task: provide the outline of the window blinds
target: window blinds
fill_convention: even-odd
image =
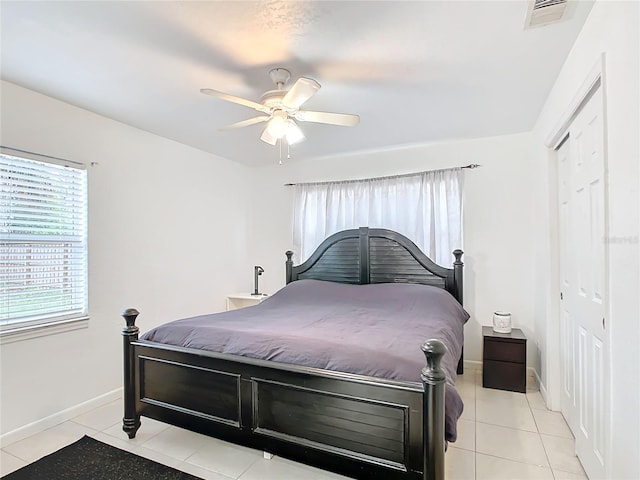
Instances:
[[[3,328],[8,325],[35,324],[85,316],[87,312],[87,177],[84,169],[60,165],[0,154],[0,324]]]

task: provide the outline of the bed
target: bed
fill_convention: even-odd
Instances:
[[[139,313],[134,308],[124,311],[124,430],[132,439],[140,426],[141,415],[361,479],[416,479],[443,480],[446,440],[455,440],[455,422],[463,407],[453,387],[456,367],[462,367],[462,326],[468,317],[462,308],[462,251],[456,250],[452,269],[436,265],[405,237],[393,230],[362,228],[337,233],[324,241],[307,261],[294,267],[291,252],[286,253],[286,288],[256,306],[230,312],[175,321],[146,333],[141,339],[134,321]],[[429,304],[435,317],[456,316],[454,331],[451,335],[437,325],[432,332],[402,320],[397,327],[391,322],[408,312],[425,311],[420,302]],[[402,351],[408,339],[416,344],[415,353]],[[280,345],[266,338],[267,330],[277,337]],[[303,331],[311,340],[309,345],[302,342]],[[195,328],[204,324],[210,336]]]

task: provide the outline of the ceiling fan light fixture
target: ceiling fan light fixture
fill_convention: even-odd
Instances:
[[[266,127],[265,127],[260,138],[260,140],[261,140],[271,145],[276,145],[278,138],[274,137],[270,134],[268,126]]]
[[[288,127],[287,114],[281,111],[276,111],[269,122],[267,128],[271,136],[280,139],[286,134]]]
[[[294,121],[290,119],[288,123],[288,127],[286,131],[286,140],[289,145],[293,145],[305,140],[306,137],[302,131]]]
[[[249,126],[259,123],[267,122],[259,139],[271,145],[277,145],[279,140],[285,140],[289,146],[307,139],[296,122],[311,122],[331,125],[354,126],[358,124],[360,120],[359,115],[303,110],[299,108],[319,91],[321,86],[317,81],[306,77],[300,77],[288,90],[284,88],[291,76],[288,70],[281,68],[275,68],[270,71],[271,80],[276,84],[276,90],[269,90],[263,94],[260,103],[208,88],[201,89],[202,93],[230,102],[249,107],[264,114],[249,119],[236,122],[220,129],[231,130]]]

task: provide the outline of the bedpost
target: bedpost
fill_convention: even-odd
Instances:
[[[457,300],[463,306],[463,268],[464,264],[461,259],[463,252],[461,249],[455,249],[453,253],[455,260],[453,264],[454,274],[454,282]],[[458,361],[456,373],[461,376],[464,372],[464,364],[463,366],[464,358],[464,347],[462,347],[461,355]]]
[[[455,260],[453,264],[454,274],[454,282],[457,295],[457,299],[462,306],[463,304],[463,266],[464,264],[461,259],[463,251],[459,249],[455,249],[453,253]]]
[[[135,398],[136,379],[135,376],[135,362],[134,353],[131,342],[138,340],[139,327],[135,326],[135,321],[139,313],[136,309],[131,308],[124,311],[121,315],[126,320],[126,326],[122,329],[123,341],[124,365],[124,406],[123,429],[127,434],[130,439],[134,438],[140,426],[140,416],[136,413]]]
[[[446,347],[441,341],[431,339],[425,342],[421,348],[426,357],[427,364],[421,373],[421,377],[424,389],[423,398],[423,480],[444,480],[445,438],[445,396],[446,376],[441,367],[441,360],[446,351]]]
[[[287,258],[286,263],[286,284],[288,284],[292,282],[292,270],[293,264],[292,257],[294,253],[293,251],[286,251],[286,254],[285,252]]]

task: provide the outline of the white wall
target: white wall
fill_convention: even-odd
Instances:
[[[254,202],[252,261],[263,266],[266,271],[261,280],[264,292],[273,292],[284,285],[284,252],[292,247],[292,187],[284,187],[285,183],[354,179],[415,172],[478,163],[483,167],[473,170],[464,170],[464,216],[465,308],[473,315],[466,328],[465,357],[469,360],[481,360],[481,325],[491,325],[493,311],[500,309],[512,311],[514,326],[522,328],[529,339],[529,366],[536,361],[536,342],[534,330],[533,281],[533,236],[531,219],[534,208],[530,180],[533,165],[530,158],[531,136],[526,133],[514,135],[433,144],[320,159],[291,161],[283,166],[275,165],[253,170]]]
[[[2,145],[97,165],[88,167],[89,189],[89,328],[81,330],[7,344],[0,346],[2,382],[0,424],[4,434],[121,387],[121,331],[123,322],[119,315],[126,307],[137,307],[141,313],[138,323],[142,331],[171,319],[223,309],[226,293],[251,288],[251,268],[247,262],[249,189],[246,167],[131,127],[3,81],[1,85]]]
[[[556,248],[557,228],[555,224],[555,176],[553,158],[543,144],[543,140],[568,107],[576,92],[604,51],[605,59],[604,83],[609,203],[608,207],[609,303],[608,327],[611,361],[611,418],[610,479],[640,479],[640,325],[639,317],[640,263],[638,239],[640,202],[639,192],[640,148],[640,2],[597,1],[564,65],[541,113],[534,131],[534,154],[537,163],[535,175],[532,179],[536,193],[535,202],[543,206],[535,220],[539,234],[535,242],[540,245],[536,252],[536,284],[548,284],[550,279],[557,283],[557,267],[548,260]],[[557,347],[558,328],[557,289],[537,289],[535,303],[541,306],[537,316],[536,329],[544,340],[541,376],[546,387],[553,393],[551,400],[557,408],[559,389]]]

